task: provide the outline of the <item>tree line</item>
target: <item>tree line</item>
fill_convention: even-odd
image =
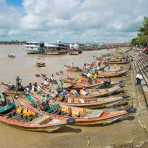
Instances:
[[[132,45],[136,46],[140,46],[144,47],[148,46],[148,17],[144,17],[144,19],[143,26],[139,28],[137,35],[137,37],[133,38],[131,42],[132,44]]]

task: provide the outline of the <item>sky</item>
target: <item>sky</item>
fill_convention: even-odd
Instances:
[[[144,16],[148,16],[148,0],[123,0],[125,1],[117,0],[0,0],[0,40],[15,40],[38,41],[55,42],[58,40],[65,42],[127,42],[136,35],[138,29],[142,24]]]

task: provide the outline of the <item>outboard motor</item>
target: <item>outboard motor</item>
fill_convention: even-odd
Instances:
[[[70,116],[67,120],[67,124],[69,125],[73,125],[75,123],[75,119],[71,117]]]
[[[128,113],[136,113],[137,109],[131,106],[131,108],[130,106],[127,110]]]
[[[121,80],[119,81],[119,85],[122,89],[125,85],[125,84],[123,80]]]

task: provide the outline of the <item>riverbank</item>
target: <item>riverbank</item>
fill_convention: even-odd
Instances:
[[[48,134],[46,133],[37,133],[24,131],[17,129],[4,125],[0,124],[0,142],[2,148],[17,148],[15,147],[24,148],[50,148],[48,147],[57,148],[85,148],[87,147],[94,148],[113,147],[111,148],[126,147],[136,147],[136,145],[139,145],[148,139],[148,131],[147,133],[148,125],[148,121],[147,117],[148,113],[143,96],[138,86],[135,85],[135,75],[133,66],[132,65],[127,75],[119,78],[125,81],[125,90],[128,96],[129,95],[131,99],[130,104],[137,108],[137,112],[134,114],[135,118],[134,120],[127,120],[107,126],[99,127],[100,126],[88,127],[70,126],[62,129],[58,132]],[[6,67],[2,67],[1,74],[1,80],[6,81],[12,81],[18,73],[23,77],[23,81],[27,82],[32,81],[36,81],[35,74],[38,73],[45,73],[49,75],[63,69],[63,65],[70,64],[74,61],[74,64],[79,65],[83,64],[85,62],[89,62],[93,60],[93,56],[96,55],[100,56],[104,54],[111,52],[107,50],[95,52],[85,52],[81,55],[77,56],[61,56],[55,57],[30,56],[26,55],[24,49],[14,47],[10,46],[5,52],[5,46],[1,51],[2,54],[0,56],[2,62],[1,67],[6,62],[10,63]],[[34,66],[35,63],[38,58],[41,60],[45,60],[48,67],[39,69]],[[11,50],[16,53],[16,59],[8,59],[7,55]],[[129,51],[128,55],[134,55],[134,51]]]

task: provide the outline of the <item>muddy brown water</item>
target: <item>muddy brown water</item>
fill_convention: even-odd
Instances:
[[[72,62],[77,66],[81,66],[85,63],[83,62],[89,62],[93,60],[94,59],[93,56],[100,55],[107,53],[107,50],[95,51],[91,51],[83,52],[83,54],[77,55],[58,55],[60,56],[52,55],[47,56],[35,55],[28,55],[27,56],[25,47],[24,47],[20,45],[19,46],[13,45],[0,45],[0,81],[5,81],[10,82],[14,81],[17,75],[20,75],[23,79],[23,83],[28,82],[33,80],[35,81],[36,79],[35,74],[41,73],[45,73],[49,75],[54,74],[54,73],[64,69],[64,65],[70,65],[73,63]],[[46,63],[46,67],[40,68],[36,67],[36,62],[44,62]],[[14,53],[16,56],[16,58],[8,58],[8,54],[11,54],[9,53]]]
[[[92,127],[74,127],[74,126],[62,128],[59,132],[51,133],[40,133],[25,131],[18,129],[2,124],[0,124],[0,148],[88,148],[86,147],[93,148],[100,148],[116,143],[123,143],[138,142],[142,140],[146,140],[147,136],[143,129],[140,126],[136,120],[128,121],[126,121],[103,127],[96,126]],[[23,78],[23,82],[27,83],[30,81],[36,81],[35,74],[39,73],[43,73],[50,74],[63,70],[64,66],[72,63],[72,62],[76,65],[81,65],[85,62],[89,62],[93,60],[93,56],[98,56],[104,54],[108,52],[107,50],[95,51],[87,51],[80,55],[76,56],[65,55],[59,56],[50,56],[28,55],[26,54],[26,50],[23,46],[9,45],[0,45],[0,81],[13,82],[18,74]],[[43,68],[37,68],[35,64],[37,61],[41,61],[46,62],[47,67]],[[7,57],[9,53],[16,53],[16,58],[12,59]]]

